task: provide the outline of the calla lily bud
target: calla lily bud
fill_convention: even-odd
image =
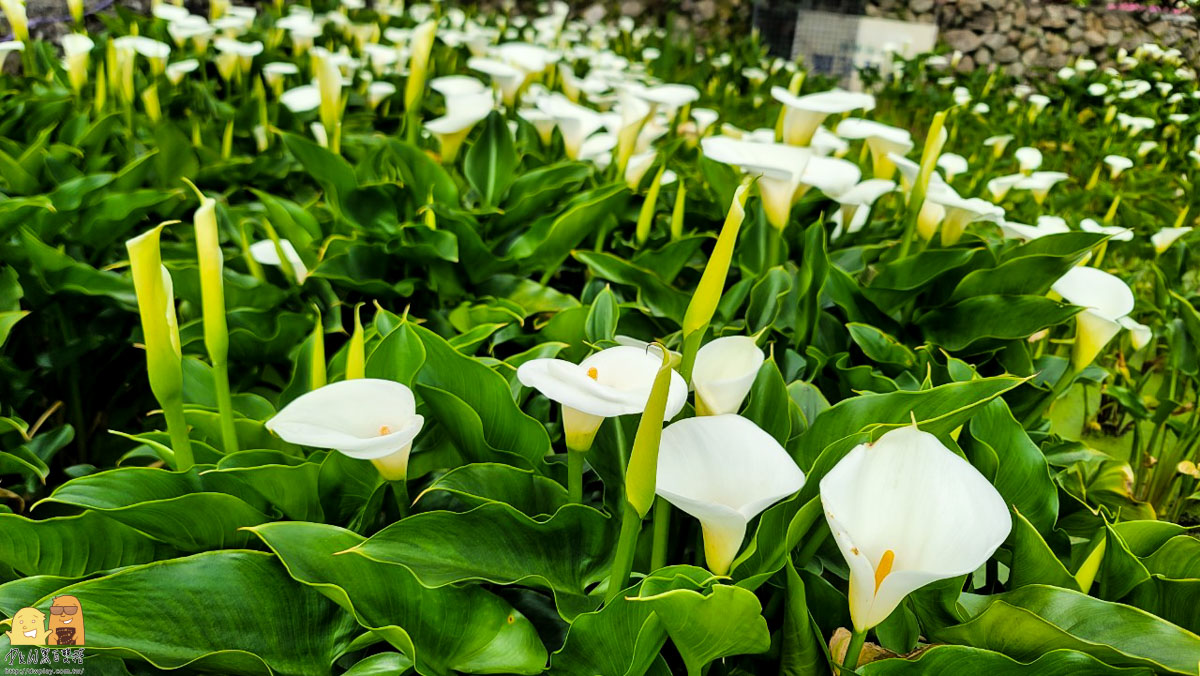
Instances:
[[[640,246],[648,240],[659,195],[666,166],[664,164],[659,168],[648,189],[645,198],[639,212],[639,216],[636,224],[635,233],[636,240]]]
[[[670,393],[672,376],[678,377],[670,366],[671,359],[666,350],[661,350],[661,363],[653,382],[647,402],[638,427],[625,477],[626,500],[640,517],[645,518],[653,505],[656,490],[660,443]]]
[[[12,30],[15,40],[19,42],[24,43],[29,41],[28,22],[25,3],[24,0],[0,0],[0,8],[7,19]]]
[[[969,573],[980,567],[1008,537],[1012,521],[1004,499],[977,469],[943,445],[936,437],[913,426],[892,430],[873,443],[861,444],[850,451],[820,482],[820,497],[831,532],[849,567],[849,609],[855,632],[864,632],[886,619],[908,594],[933,582]]]
[[[739,231],[745,216],[745,209],[750,183],[744,181],[735,191],[728,213],[700,280],[685,313],[681,328],[686,346],[691,341],[692,346],[690,350],[685,347],[685,357],[684,374],[689,373],[704,332],[715,313],[723,292]]]
[[[345,372],[346,380],[365,378],[365,344],[364,331],[360,315],[361,303],[354,307],[354,328],[349,342]]]
[[[83,0],[67,0],[67,6],[72,19],[76,25],[82,24],[85,10]]]
[[[161,110],[157,87],[157,85],[152,84],[143,89],[141,95],[143,106],[147,116],[151,122],[156,123],[160,121],[161,117]]]
[[[717,415],[737,413],[748,394],[766,357],[753,338],[744,336],[728,336],[713,340],[699,350],[692,373],[692,381],[696,394],[696,415]]]
[[[201,289],[204,332],[206,348],[212,362],[224,362],[228,354],[228,335],[223,285],[223,256],[219,243],[215,199],[203,197],[200,206],[195,212],[194,219]]]
[[[300,396],[285,407],[266,423],[266,427],[285,441],[306,446],[336,450],[351,458],[371,461],[386,481],[399,481],[406,478],[412,442],[423,427],[424,417],[416,413],[414,396],[408,386],[388,380],[363,378],[336,382]]]
[[[219,243],[215,200],[201,195],[201,204],[194,216],[194,223],[199,270],[205,345],[213,367],[213,379],[221,422],[223,445],[226,453],[237,452],[238,446],[228,376],[228,334],[223,285],[223,255]]]
[[[161,230],[165,226],[161,225],[126,242],[143,331],[148,375],[152,393],[163,408],[176,457],[177,469],[188,469],[192,464],[192,454],[182,407],[182,360],[180,339],[174,301],[172,280],[167,270],[162,264],[159,244]]]
[[[431,20],[423,23],[413,29],[411,41],[411,53],[409,65],[409,74],[405,90],[405,100],[406,110],[412,111],[419,102],[423,95],[430,56],[436,33],[436,21]]]
[[[320,95],[319,116],[329,139],[329,149],[336,154],[340,151],[340,134],[342,103],[342,75],[335,62],[325,54],[319,54],[314,50],[315,67]]]
[[[659,454],[656,493],[675,506],[698,519],[702,527],[706,563],[714,574],[723,575],[727,573],[741,546],[749,522],[769,506],[801,489],[805,480],[804,474],[776,439],[747,419],[735,414],[684,419],[663,429]]]

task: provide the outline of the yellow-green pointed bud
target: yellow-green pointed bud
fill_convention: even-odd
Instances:
[[[1101,539],[1097,545],[1088,555],[1076,573],[1075,578],[1081,590],[1086,593],[1089,591],[1093,584],[1103,561],[1107,542],[1107,537]]]
[[[686,198],[686,187],[680,179],[673,207],[670,225],[670,233],[672,241],[682,238],[684,223],[684,214]]]
[[[715,314],[725,283],[740,228],[745,216],[745,206],[749,191],[749,184],[745,181],[736,189],[726,218],[701,278],[683,319],[682,330],[685,337],[705,328]]]
[[[28,22],[25,4],[24,0],[0,0],[0,8],[7,19],[12,30],[15,40],[26,44],[29,40]]]
[[[354,328],[349,342],[345,374],[345,380],[365,378],[365,344],[364,331],[360,316],[360,310],[362,302],[354,307]]]
[[[672,373],[670,352],[661,346],[662,362],[655,379],[637,430],[626,475],[626,501],[643,519],[654,505],[659,448]]]
[[[326,385],[327,381],[324,335],[321,313],[317,309],[312,339],[312,348],[310,358],[310,389],[315,390]]]
[[[161,111],[157,87],[156,85],[151,85],[143,89],[141,96],[144,109],[151,122],[156,123],[160,121],[161,117]]]
[[[69,12],[75,24],[82,24],[84,16],[84,5],[83,0],[67,0],[67,4]]]
[[[636,240],[639,245],[644,244],[648,239],[653,222],[653,218],[659,193],[661,189],[661,182],[666,168],[664,163],[658,170],[648,190],[644,201],[640,209],[635,231]]]
[[[436,33],[436,21],[429,20],[416,27],[413,31],[411,39],[411,45],[412,51],[409,64],[409,75],[405,90],[405,100],[406,110],[411,111],[420,101],[423,96],[430,56]]]
[[[215,199],[204,197],[194,216],[194,223],[201,290],[203,323],[206,349],[212,362],[225,362],[228,352],[228,335],[223,284],[223,254],[220,250]]]
[[[221,146],[221,159],[229,159],[232,155],[232,146],[234,127],[234,120],[230,119],[227,123],[224,129]]]
[[[342,88],[342,77],[339,69],[332,59],[325,58],[314,53],[315,65],[320,95],[319,116],[324,127],[329,137],[329,149],[336,154],[340,149],[340,127]]]
[[[148,377],[152,392],[163,410],[175,455],[175,467],[183,471],[193,465],[193,457],[183,412],[182,387],[182,359],[179,333],[174,302],[172,280],[166,268],[162,265],[159,242],[163,224],[126,242],[142,328],[146,353]]]
[[[151,389],[160,403],[180,397],[182,390],[181,352],[171,276],[162,264],[159,246],[161,229],[165,226],[161,225],[126,242],[143,331]]]

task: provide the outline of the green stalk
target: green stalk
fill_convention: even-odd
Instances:
[[[627,585],[631,573],[637,540],[640,530],[642,518],[634,507],[627,502],[623,502],[622,509],[622,524],[617,548],[612,566],[606,598],[606,602],[611,602]]]
[[[187,426],[183,411],[182,399],[169,402],[163,402],[162,404],[171,443],[175,456],[175,470],[184,471],[189,469],[195,464]]]
[[[575,504],[581,504],[583,493],[583,474],[586,451],[568,449],[567,457],[568,463],[568,502]]]
[[[665,566],[667,561],[667,552],[669,541],[669,531],[671,516],[671,504],[659,496],[656,500],[653,515],[653,544],[650,567],[650,571],[655,571]]]
[[[855,630],[852,634],[842,666],[841,673],[851,672],[855,671],[862,648],[865,642],[866,635],[866,631],[859,631]]]
[[[214,384],[224,450],[226,454],[236,452],[240,449],[233,413],[233,408],[228,373],[228,363],[223,361],[212,363]]]
[[[391,487],[394,500],[399,514],[401,520],[409,515],[409,508],[410,502],[406,479],[400,479],[389,482]]]
[[[1046,411],[1069,387],[1073,383],[1078,371],[1069,364],[1054,385],[1051,392],[1041,398],[1034,406],[1022,421],[1023,427],[1027,428],[1039,420]]]

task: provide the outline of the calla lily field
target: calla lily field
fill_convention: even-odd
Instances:
[[[580,14],[560,2],[507,10],[360,0],[188,5],[157,2],[147,14],[71,6],[72,30],[56,43],[31,37],[23,0],[1,1],[13,39],[0,44],[0,566],[0,619],[72,598],[85,617],[84,674],[555,674],[580,676],[822,674],[1200,674],[1200,237],[1200,93],[1194,65],[1155,45],[1016,79],[999,68],[960,69],[957,54],[893,54],[852,92],[799,62],[771,56],[752,31],[716,39],[673,24]],[[0,655],[22,660],[24,625],[4,619]]]

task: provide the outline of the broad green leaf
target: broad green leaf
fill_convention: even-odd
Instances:
[[[1074,577],[1062,562],[1054,553],[1038,531],[1021,512],[1014,508],[1014,524],[1010,539],[1012,550],[1012,560],[1010,564],[1009,588],[1013,589],[1030,584],[1045,584],[1074,589],[1079,586]]]
[[[567,504],[546,521],[536,521],[503,503],[487,503],[465,513],[439,512],[420,513],[394,523],[351,550],[349,554],[408,568],[424,586],[437,587],[475,580],[484,580],[499,584],[521,583],[554,593],[560,615],[569,620],[580,613],[593,610],[598,602],[588,596],[589,586],[607,574],[614,534],[608,518],[591,507]]]
[[[754,593],[740,587],[717,583],[707,595],[688,589],[676,589],[638,598],[638,602],[650,605],[678,650],[690,674],[697,674],[712,661],[727,656],[764,652],[770,647],[770,635],[758,600]]]
[[[931,638],[937,641],[959,643],[1001,652],[1017,660],[1031,660],[1050,650],[1068,649],[1086,653],[1114,666],[1142,667],[1165,673],[1194,674],[1200,649],[1200,636],[1133,607],[1099,600],[1077,591],[1040,585],[1030,585],[1004,594],[981,598],[966,604],[972,618],[965,623],[936,631]]]
[[[435,500],[443,496],[450,496],[456,501],[470,508],[486,503],[499,502],[509,505],[527,516],[539,519],[554,514],[568,502],[566,489],[560,484],[546,477],[507,465],[494,463],[474,463],[456,468],[437,478],[418,496],[418,500]]]
[[[86,622],[87,652],[143,660],[160,669],[192,668],[226,674],[260,675],[273,672],[309,676],[328,676],[333,659],[349,643],[354,622],[345,612],[319,593],[291,579],[273,554],[245,551],[216,551],[130,568],[105,577],[84,581],[57,591],[78,597]],[[44,598],[36,606],[47,610],[52,599]]]
[[[650,270],[638,267],[614,255],[602,252],[578,250],[571,254],[578,260],[586,265],[592,273],[601,278],[617,284],[634,287],[637,292],[638,303],[646,307],[655,316],[666,317],[678,323],[682,321],[690,300],[689,295],[672,287]]]
[[[1112,666],[1082,652],[1064,649],[1052,650],[1027,663],[1018,661],[1000,653],[967,646],[943,645],[933,647],[910,659],[884,659],[861,666],[857,672],[863,676],[953,676],[961,674],[986,674],[990,676],[1075,676],[1081,674],[1094,674],[1098,676],[1149,676],[1154,673],[1150,669],[1133,667],[1123,668]]]
[[[986,295],[968,298],[951,306],[925,314],[918,321],[927,340],[952,351],[965,350],[972,347],[987,347],[999,340],[1024,339],[1042,329],[1064,323],[1081,310],[1077,307],[1040,296],[1022,295]]]
[[[134,529],[97,512],[90,511],[76,516],[32,520],[22,516],[0,513],[0,562],[25,575],[48,575],[78,577],[102,570],[145,563],[173,555],[173,549]]]
[[[321,592],[353,615],[361,625],[380,635],[415,662],[417,673],[435,675],[458,673],[503,673],[532,674],[542,672],[548,655],[531,623],[500,598],[478,586],[425,588],[404,568],[378,563],[360,556],[335,555],[363,542],[363,537],[337,527],[311,523],[279,522],[250,529],[274,551],[294,579]]]
[[[502,461],[518,462],[526,468],[540,468],[550,448],[549,437],[543,426],[518,408],[503,377],[477,361],[458,352],[439,336],[425,328],[413,325],[412,329],[425,347],[426,359],[416,379],[418,392],[463,454],[477,462]]]
[[[1059,506],[1057,489],[1051,477],[1050,469],[1041,450],[1032,442],[1021,424],[1014,418],[1007,405],[1002,399],[996,399],[979,409],[970,422],[970,443],[964,438],[960,442],[969,459],[994,485],[1008,503],[1015,506],[1021,513],[1041,533],[1048,535],[1058,516]]]
[[[472,186],[480,195],[485,206],[495,205],[500,202],[514,179],[514,173],[519,160],[513,144],[513,140],[503,115],[497,111],[492,111],[483,123],[483,132],[470,147],[466,154],[463,167],[463,173]]]

